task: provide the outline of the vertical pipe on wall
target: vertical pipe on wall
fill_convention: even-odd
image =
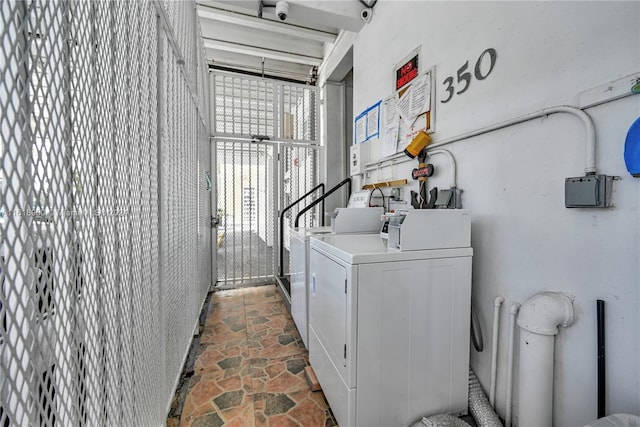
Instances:
[[[554,344],[555,336],[536,334],[522,329],[520,342],[519,399],[519,425],[523,427],[531,427],[552,426],[553,389],[554,363]]]
[[[507,382],[506,412],[505,419],[505,427],[511,427],[512,411],[513,385],[513,364],[515,340],[515,332],[516,318],[520,308],[520,304],[516,302],[511,305],[510,310],[509,332],[508,355]]]
[[[598,362],[597,375],[597,417],[602,419],[606,414],[606,381],[605,348],[605,304],[604,300],[597,300],[597,358]]]
[[[536,427],[553,425],[554,351],[555,337],[559,333],[558,326],[568,327],[573,322],[573,304],[571,299],[564,294],[552,292],[542,292],[528,299],[523,305],[518,316],[518,326],[522,329],[520,337],[519,398],[519,427]]]
[[[500,296],[496,296],[494,300],[493,326],[492,339],[492,348],[491,371],[490,396],[490,401],[491,407],[495,409],[496,378],[497,374],[498,338],[499,328],[500,312],[501,306],[504,301],[504,297]]]

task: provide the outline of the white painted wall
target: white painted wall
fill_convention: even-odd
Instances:
[[[479,310],[486,346],[484,353],[471,352],[472,365],[486,390],[489,386],[492,301],[498,293],[507,298],[501,319],[497,404],[500,415],[505,416],[506,354],[509,305],[543,290],[563,291],[575,296],[576,319],[574,325],[557,335],[554,426],[580,426],[596,417],[596,339],[595,300],[601,298],[607,302],[607,328],[608,412],[640,413],[640,319],[638,305],[640,301],[640,179],[633,179],[626,171],[623,159],[624,138],[630,125],[640,114],[640,96],[633,96],[586,110],[596,125],[598,172],[623,178],[615,183],[613,209],[565,209],[564,204],[564,178],[583,174],[585,131],[581,121],[567,114],[556,114],[445,146],[455,155],[458,165],[458,186],[464,190],[463,203],[473,214],[473,301]],[[354,44],[354,116],[392,92],[393,65],[420,44],[424,66],[436,66],[436,133],[432,134],[434,142],[549,106],[578,104],[579,92],[640,70],[640,2],[412,2],[379,0],[372,21],[361,30]],[[472,67],[483,49],[494,47],[499,55],[493,73],[484,81],[473,80],[469,89],[446,104],[439,102],[447,96],[442,81],[468,60]],[[381,178],[409,178],[414,161],[373,174],[365,180],[372,183]],[[429,180],[430,185],[447,187],[449,174],[447,158],[435,156],[436,175]],[[373,159],[379,151],[378,142],[371,142]],[[405,194],[418,187],[413,184],[405,189]],[[514,391],[518,388],[516,371]]]

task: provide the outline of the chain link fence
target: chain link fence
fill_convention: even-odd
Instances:
[[[209,153],[207,69],[193,2],[104,2],[40,0],[16,1],[0,1],[0,68],[3,77],[0,87],[0,197],[0,426],[162,426],[211,278]]]

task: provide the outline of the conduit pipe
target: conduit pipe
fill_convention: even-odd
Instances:
[[[565,113],[573,115],[580,119],[584,124],[586,132],[585,163],[585,174],[596,174],[596,140],[595,127],[589,115],[582,110],[578,108],[570,106],[556,106],[546,108],[492,125],[484,127],[430,144],[427,148],[428,153],[438,147],[462,140],[466,139],[527,121],[557,113]],[[386,162],[391,162],[391,164],[403,163],[411,160],[402,153],[399,153],[377,162],[371,162],[366,164],[365,171],[374,170]]]
[[[442,154],[448,157],[450,165],[451,174],[450,175],[450,183],[449,188],[457,188],[456,181],[456,162],[454,157],[450,151],[443,149],[436,150],[428,151],[428,155],[431,156],[439,154]]]
[[[552,426],[553,410],[554,349],[555,337],[559,333],[558,326],[569,327],[573,321],[573,304],[571,298],[564,294],[553,292],[542,292],[528,299],[522,306],[519,312],[517,324],[522,329],[520,337],[519,396],[519,427]]]
[[[511,305],[510,310],[509,332],[508,355],[507,380],[507,386],[505,427],[511,427],[513,390],[513,365],[515,341],[515,332],[516,318],[520,308],[520,304],[516,302]]]
[[[500,314],[501,305],[504,301],[504,297],[498,295],[494,300],[493,327],[492,334],[492,349],[491,370],[490,399],[489,399],[491,407],[495,409],[496,380],[497,374],[498,339]]]

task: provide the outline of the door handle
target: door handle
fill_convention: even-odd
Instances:
[[[312,296],[316,296],[316,275],[314,274],[312,274],[312,282],[311,286]]]

